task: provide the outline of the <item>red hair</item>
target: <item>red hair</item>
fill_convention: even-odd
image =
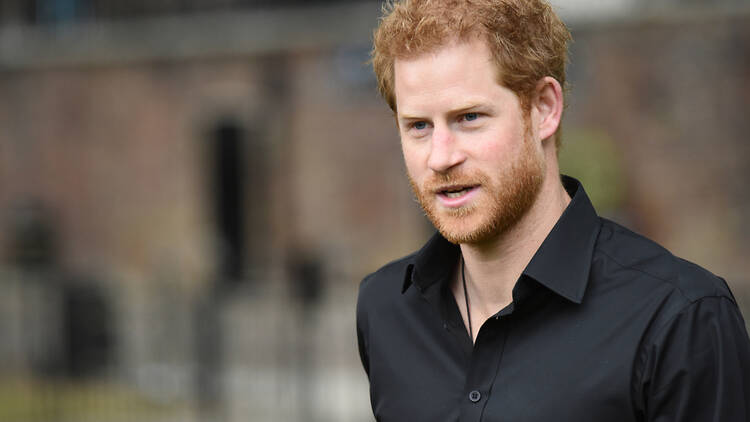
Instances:
[[[531,98],[539,81],[546,76],[554,77],[564,88],[567,57],[567,45],[571,38],[570,32],[548,3],[542,0],[391,0],[384,5],[382,17],[374,34],[372,61],[380,92],[392,110],[396,112],[396,102],[394,90],[394,63],[396,58],[411,58],[435,51],[453,41],[464,41],[474,37],[483,38],[488,44],[498,71],[498,82],[516,93],[524,110],[529,112]]]

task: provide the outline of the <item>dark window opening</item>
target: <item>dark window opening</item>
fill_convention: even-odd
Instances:
[[[230,119],[226,119],[218,123],[213,130],[210,138],[213,162],[213,185],[211,191],[219,245],[218,249],[219,275],[223,281],[240,281],[244,274],[244,259],[246,251],[245,236],[245,195],[244,148],[246,133],[240,125]]]

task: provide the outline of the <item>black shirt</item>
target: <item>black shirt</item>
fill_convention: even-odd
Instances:
[[[420,422],[453,421],[573,422],[590,421],[683,421],[750,422],[750,343],[741,314],[725,281],[700,267],[676,257],[658,245],[598,215],[577,180],[562,177],[572,200],[513,288],[513,302],[482,324],[473,346],[449,286],[459,259],[460,249],[437,234],[418,252],[389,264],[362,280],[357,307],[357,330],[361,359],[370,381],[371,403],[376,420]]]

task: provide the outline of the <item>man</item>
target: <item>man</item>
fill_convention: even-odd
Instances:
[[[385,266],[362,281],[357,310],[357,329],[361,359],[370,381],[372,408],[379,421],[662,421],[750,421],[750,344],[740,312],[725,282],[699,267],[678,258],[652,242],[597,215],[578,181],[559,175],[557,156],[569,31],[543,0],[404,0],[388,5],[374,37],[373,63],[381,92],[395,114],[409,179],[420,204],[439,232],[419,251]]]

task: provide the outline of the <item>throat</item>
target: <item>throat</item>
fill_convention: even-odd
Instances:
[[[451,285],[451,289],[465,326],[473,343],[475,341],[479,331],[485,321],[509,305],[512,301],[512,291],[518,278],[517,274],[507,278],[502,271],[491,273],[484,277],[479,269],[474,269],[470,261],[465,261],[463,256],[461,256]]]

